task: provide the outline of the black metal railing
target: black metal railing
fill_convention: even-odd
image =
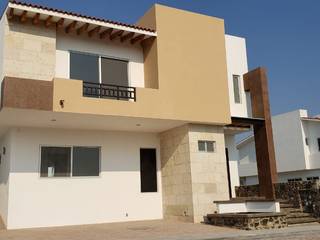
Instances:
[[[90,97],[105,98],[109,99],[126,100],[132,100],[136,101],[136,88],[134,87],[130,87],[117,85],[105,84],[87,82],[83,82],[83,96]]]

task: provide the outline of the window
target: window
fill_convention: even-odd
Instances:
[[[124,86],[128,86],[128,62],[126,61],[114,59],[106,58],[102,57],[101,60],[101,82],[107,84],[117,85]]]
[[[100,147],[76,147],[78,146],[70,147],[52,147],[43,146],[41,149],[41,158],[40,177],[59,177],[82,176],[99,176],[100,170]]]
[[[99,83],[99,57],[94,55],[85,54],[70,52],[70,77],[71,79],[75,79],[82,80],[86,82],[97,83]]]
[[[320,151],[320,138],[317,139],[318,145],[318,151]]]
[[[246,177],[240,177],[240,186],[246,186]]]
[[[317,176],[313,176],[315,177],[307,177],[307,181],[310,181],[319,180],[319,177]]]
[[[305,138],[305,144],[308,145],[309,145],[309,143],[308,138]]]
[[[199,140],[198,143],[198,150],[201,152],[215,152],[215,143],[216,142],[212,141]]]
[[[302,178],[292,178],[287,180],[289,182],[297,182],[302,181]]]
[[[241,103],[241,99],[240,86],[240,76],[238,75],[233,75],[233,85],[234,95],[234,99],[235,103]]]
[[[141,188],[141,192],[157,192],[157,174],[156,153],[156,149],[140,149],[140,174]]]
[[[43,177],[63,177],[70,176],[71,162],[71,149],[68,147],[42,147],[41,150],[41,171],[40,176]]]
[[[96,147],[73,147],[73,159],[72,172],[72,176],[99,176],[100,149]]]
[[[70,79],[77,79],[92,83],[102,83],[107,84],[118,85],[128,87],[128,61],[109,58],[102,57],[97,55],[93,55],[82,53],[70,52]]]

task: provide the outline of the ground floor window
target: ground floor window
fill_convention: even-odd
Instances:
[[[302,178],[291,178],[286,181],[290,182],[298,182],[302,181]]]
[[[41,158],[40,177],[59,177],[82,176],[99,176],[100,170],[100,147],[82,147],[77,146],[69,147],[64,147],[42,146],[41,149]]]
[[[157,192],[157,174],[156,153],[156,149],[140,149],[140,174],[141,188],[141,192]]]
[[[318,176],[314,176],[312,177],[307,177],[307,181],[310,181],[319,180],[319,177]]]

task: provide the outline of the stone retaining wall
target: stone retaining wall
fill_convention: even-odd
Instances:
[[[276,199],[282,199],[287,200],[296,207],[299,207],[303,209],[303,211],[311,213],[316,217],[320,218],[320,183],[319,179],[314,181],[305,181],[295,182],[279,183],[275,184]],[[237,197],[256,197],[260,195],[259,189],[259,185],[251,185],[249,186],[244,186],[236,187],[236,193]]]
[[[227,226],[244,230],[254,230],[269,229],[282,228],[287,227],[287,219],[285,214],[273,213],[263,213],[247,214],[236,213],[232,214],[211,214],[207,216],[210,223],[217,226]]]

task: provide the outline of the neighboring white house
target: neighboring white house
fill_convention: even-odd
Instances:
[[[308,117],[307,110],[297,110],[272,117],[273,132],[278,175],[278,182],[295,181],[318,179],[320,178],[320,116]],[[239,153],[239,174],[241,184],[246,185],[258,184],[254,137],[250,136],[240,142],[239,142],[237,146]]]

